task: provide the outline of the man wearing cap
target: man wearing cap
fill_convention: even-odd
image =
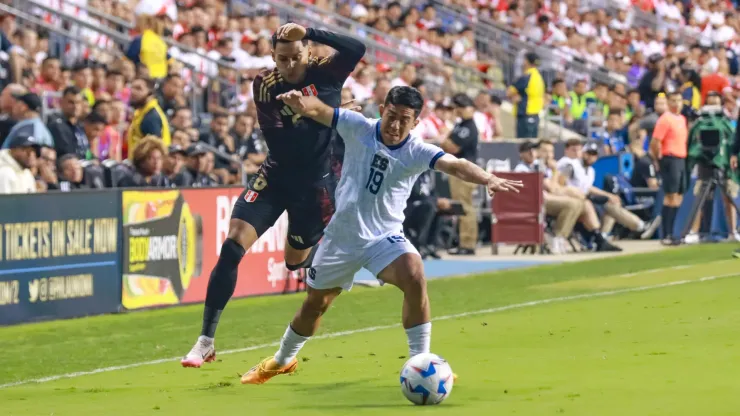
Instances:
[[[40,143],[31,135],[21,134],[9,139],[6,142],[8,148],[0,150],[0,194],[36,193],[36,182],[33,173],[30,171],[36,166],[37,158],[41,148]]]
[[[515,83],[507,90],[507,96],[516,105],[515,110],[515,114],[517,119],[516,130],[516,138],[538,138],[539,116],[544,107],[545,87],[544,81],[537,67],[539,63],[539,58],[535,53],[529,52],[525,55],[523,67],[523,75],[517,79]]]
[[[451,132],[448,138],[443,141],[440,146],[444,151],[457,157],[466,159],[476,164],[479,135],[474,119],[475,108],[473,100],[463,93],[459,93],[452,98],[452,104],[455,108],[456,116],[461,119]],[[461,202],[466,215],[460,216],[459,227],[459,247],[449,252],[454,255],[474,255],[477,244],[478,236],[477,211],[473,205],[472,198],[475,185],[450,176],[449,183],[452,199]]]
[[[33,136],[36,142],[44,146],[53,147],[54,139],[40,118],[40,112],[42,108],[42,104],[40,98],[35,93],[23,93],[14,95],[15,102],[10,116],[17,122],[10,131],[3,144],[3,148],[9,148],[10,141],[18,135]]]
[[[184,167],[174,178],[174,184],[178,187],[200,187],[209,186],[210,180],[207,176],[202,173],[206,167],[208,149],[201,143],[196,143],[187,148],[187,160]]]
[[[673,92],[668,97],[668,110],[659,118],[652,135],[650,146],[650,152],[653,158],[659,161],[659,168],[662,180],[662,186],[665,194],[663,204],[662,213],[664,244],[674,244],[678,242],[673,233],[675,218],[682,201],[682,195],[687,182],[686,159],[688,152],[688,128],[686,119],[681,113],[683,102],[683,98],[680,92]]]
[[[666,71],[662,55],[658,54],[652,54],[648,59],[648,72],[646,72],[640,80],[638,87],[641,99],[644,103],[646,108],[648,111],[653,110],[655,98],[661,93],[665,91]]]
[[[187,152],[182,146],[175,144],[168,147],[168,154],[163,163],[163,174],[165,175],[174,183],[176,177],[184,170],[187,157]]]

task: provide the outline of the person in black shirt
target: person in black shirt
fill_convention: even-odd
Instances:
[[[86,159],[89,148],[89,143],[83,129],[78,125],[79,119],[80,111],[84,103],[84,98],[79,88],[75,87],[67,87],[63,92],[60,104],[60,113],[52,117],[47,126],[54,140],[54,146],[58,157],[68,154],[75,154],[78,158],[82,160]]]
[[[184,84],[182,78],[176,74],[170,74],[165,77],[157,93],[157,99],[161,108],[165,113],[169,119],[173,118],[176,109],[186,104],[184,98]]]
[[[174,184],[174,180],[178,174],[184,170],[187,156],[186,150],[181,146],[177,144],[169,145],[168,154],[163,165],[163,172]]]
[[[236,74],[232,67],[235,63],[235,59],[231,57],[221,57],[219,61],[218,78],[213,79],[208,86],[206,98],[207,100],[206,107],[209,112],[220,112],[230,114],[239,106],[238,94],[238,90],[236,86]]]
[[[133,153],[131,160],[133,169],[119,181],[118,186],[123,188],[130,187],[171,187],[169,179],[162,172],[165,153],[165,149],[160,138],[153,136],[145,136],[138,144]]]
[[[652,111],[654,108],[654,102],[657,95],[665,92],[666,72],[665,63],[661,54],[653,54],[648,59],[648,70],[640,80],[638,87],[641,99],[644,103],[647,111]]]
[[[91,189],[84,181],[84,171],[79,158],[75,154],[69,153],[62,156],[57,159],[59,175],[59,179],[57,184],[48,184],[48,190],[59,190],[63,192],[67,192],[79,189]]]
[[[205,187],[210,186],[210,179],[201,173],[206,169],[207,162],[206,157],[208,151],[205,146],[199,143],[195,143],[187,149],[187,159],[184,168],[174,177],[174,184],[178,187]]]
[[[248,174],[256,173],[258,169],[265,160],[267,153],[267,149],[260,131],[254,128],[254,119],[245,113],[241,113],[236,116],[234,125],[229,134],[233,137],[236,144],[238,156],[243,162]]]
[[[434,173],[429,170],[420,175],[412,188],[411,194],[407,202],[407,207],[404,213],[406,219],[404,223],[404,229],[408,229],[407,236],[418,250],[423,259],[427,257],[440,258],[436,251],[436,225],[438,218],[437,214],[439,210],[445,211],[450,209],[450,199],[437,197],[434,187]]]
[[[443,150],[459,158],[464,158],[476,164],[479,133],[473,118],[475,108],[473,100],[466,95],[461,93],[454,96],[452,100],[456,115],[462,120],[454,128],[447,139],[440,144]],[[459,247],[455,250],[451,250],[449,254],[458,255],[473,255],[477,244],[478,232],[477,213],[472,201],[475,185],[450,176],[449,183],[452,199],[460,202],[465,212],[459,219]]]
[[[353,38],[322,30],[306,28],[294,23],[289,23],[280,27],[272,37],[273,55],[277,68],[261,72],[254,78],[253,91],[259,124],[269,148],[269,153],[258,174],[253,178],[237,200],[232,213],[228,236],[221,249],[219,258],[211,274],[207,290],[201,335],[195,345],[181,362],[184,367],[200,367],[203,362],[212,361],[215,356],[213,340],[220,315],[236,288],[238,266],[247,249],[287,210],[289,219],[288,242],[285,248],[285,264],[289,271],[311,266],[313,248],[323,235],[324,228],[334,212],[333,199],[336,182],[331,169],[332,144],[337,136],[336,131],[315,121],[297,116],[288,105],[275,98],[279,95],[296,89],[308,96],[316,96],[329,106],[341,107],[341,90],[347,78],[364,55],[366,48],[363,43]],[[332,47],[337,52],[325,57],[311,55],[308,41]]]
[[[652,158],[644,151],[644,143],[646,139],[646,133],[644,129],[637,133],[639,136],[630,141],[629,147],[634,159],[634,167],[630,182],[633,187],[640,188],[648,188],[658,190],[659,186],[655,164]]]

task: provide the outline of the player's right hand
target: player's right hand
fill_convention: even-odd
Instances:
[[[288,92],[281,94],[276,97],[278,100],[282,101],[290,107],[295,113],[303,115],[306,109],[305,104],[302,102],[303,94],[297,90],[293,90]]]
[[[278,28],[277,33],[277,39],[291,42],[300,41],[305,37],[307,32],[306,28],[298,24],[294,23],[287,23]]]

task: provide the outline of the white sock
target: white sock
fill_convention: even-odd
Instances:
[[[641,220],[638,225],[638,227],[636,231],[641,232],[645,231],[647,227],[647,224],[643,221]]]
[[[214,338],[212,338],[205,336],[202,335],[198,337],[198,342],[203,343],[207,345],[211,345],[211,347],[214,343]]]
[[[429,353],[430,351],[431,332],[432,326],[431,321],[405,330],[408,338],[409,358],[422,353]]]
[[[311,337],[305,337],[298,334],[294,331],[290,325],[289,325],[281,341],[280,349],[276,353],[274,357],[277,362],[283,367],[292,361],[303,346],[309,339]]]

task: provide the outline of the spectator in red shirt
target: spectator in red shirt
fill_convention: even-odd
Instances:
[[[718,72],[713,73],[709,74],[702,77],[701,85],[701,89],[702,105],[705,103],[707,96],[710,92],[715,92],[721,96],[725,88],[730,87],[730,83],[726,76]]]

